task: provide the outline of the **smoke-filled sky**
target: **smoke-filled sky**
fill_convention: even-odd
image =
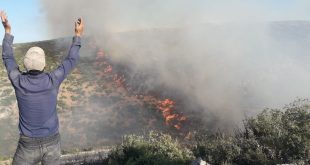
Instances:
[[[80,15],[85,19],[86,26],[85,33],[96,38],[98,44],[110,53],[113,59],[129,64],[136,72],[151,71],[155,75],[151,81],[155,85],[164,84],[181,92],[188,101],[193,100],[207,111],[216,114],[220,120],[228,123],[240,121],[248,111],[254,112],[265,107],[279,107],[292,101],[297,97],[310,97],[310,78],[308,78],[310,71],[307,61],[309,61],[307,45],[310,40],[308,36],[310,24],[306,20],[310,20],[310,1],[304,0],[297,1],[289,0],[216,0],[194,0],[190,1],[184,0],[133,0],[129,1],[119,0],[95,0],[91,1],[77,0],[43,0],[40,5],[46,16],[50,34],[57,37],[72,35],[72,21]]]
[[[194,0],[190,1],[184,0],[168,0],[170,1],[159,0],[155,1],[151,0],[134,0],[130,1],[118,0],[114,1],[106,0],[100,1],[96,0],[91,2],[75,1],[56,2],[44,0],[42,7],[44,12],[52,22],[61,26],[67,26],[68,22],[80,15],[85,17],[90,31],[95,28],[102,28],[102,26],[110,31],[121,31],[159,27],[163,27],[180,26],[205,23],[240,22],[278,21],[279,20],[310,20],[310,2],[306,0],[293,1],[293,0],[233,0]],[[57,29],[52,29],[54,33],[61,34],[71,34],[66,31],[61,31]]]
[[[94,16],[99,12],[113,15],[105,15],[106,17],[115,18],[114,23],[123,26],[112,27],[116,30],[124,30],[133,24],[139,27],[143,27],[180,24],[190,24],[194,23],[244,21],[263,21],[286,20],[310,20],[310,2],[306,0],[215,0],[194,0],[190,1],[182,0],[171,0],[167,1],[161,0],[154,1],[148,0],[139,0],[127,1],[123,0],[111,1],[101,1],[95,0],[77,7],[76,3],[80,3],[73,1],[67,1],[62,4],[52,1],[26,0],[28,1],[12,0],[1,0],[0,5],[2,9],[8,12],[9,18],[13,27],[16,42],[25,42],[49,39],[58,36],[53,33],[48,33],[48,29],[46,25],[47,21],[45,15],[60,14],[58,8],[66,8],[66,13],[60,13],[67,17],[68,15],[75,18],[79,15],[83,16],[84,12],[91,14],[95,17],[90,21],[102,21],[102,17]],[[60,16],[57,21],[69,26],[72,20],[62,20]],[[53,11],[46,10],[44,5],[49,5],[49,9],[53,9]],[[72,16],[70,13],[78,14]],[[72,33],[66,33],[68,36]],[[62,5],[62,7],[57,6]]]

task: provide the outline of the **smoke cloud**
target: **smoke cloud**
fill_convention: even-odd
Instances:
[[[165,85],[181,92],[188,101],[194,101],[207,111],[215,114],[224,125],[240,122],[247,113],[255,113],[265,107],[279,107],[292,101],[297,97],[310,97],[310,73],[308,49],[309,41],[310,24],[304,21],[282,21],[303,18],[298,17],[298,13],[302,15],[308,1],[302,1],[298,4],[292,4],[285,15],[280,12],[274,12],[264,5],[268,1],[225,1],[195,0],[191,1],[181,0],[133,0],[129,1],[115,0],[94,0],[90,1],[74,0],[42,0],[42,8],[46,15],[52,36],[59,37],[73,35],[73,20],[80,16],[84,18],[86,26],[86,35],[92,36],[110,53],[113,60],[131,65],[135,71],[151,71],[158,76],[149,82]]]

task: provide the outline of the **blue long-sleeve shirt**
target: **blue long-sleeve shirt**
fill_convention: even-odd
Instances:
[[[19,129],[21,134],[30,137],[46,137],[58,133],[59,123],[56,109],[57,103],[57,97],[60,85],[65,78],[76,65],[79,58],[79,52],[81,45],[81,41],[80,37],[74,36],[71,47],[68,55],[61,64],[53,71],[48,73],[44,72],[39,74],[25,74],[19,71],[18,65],[17,65],[13,54],[13,50],[12,46],[14,37],[6,32],[3,40],[2,47],[2,56],[4,64],[7,70],[8,76],[15,90],[15,92],[19,110]]]

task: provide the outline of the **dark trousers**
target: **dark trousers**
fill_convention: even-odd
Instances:
[[[60,163],[61,150],[60,149],[60,136],[58,133],[54,135],[49,137],[37,138],[32,138],[21,135],[18,144],[13,160],[13,165],[35,165],[39,163],[40,162],[44,165],[59,165]]]

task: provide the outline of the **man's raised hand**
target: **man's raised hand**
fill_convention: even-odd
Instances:
[[[75,35],[77,36],[81,36],[84,30],[84,23],[82,19],[83,18],[79,18],[75,23]]]
[[[4,11],[0,11],[0,15],[2,22],[3,25],[6,33],[11,33],[11,25],[10,25],[8,20],[7,17],[6,13]]]

